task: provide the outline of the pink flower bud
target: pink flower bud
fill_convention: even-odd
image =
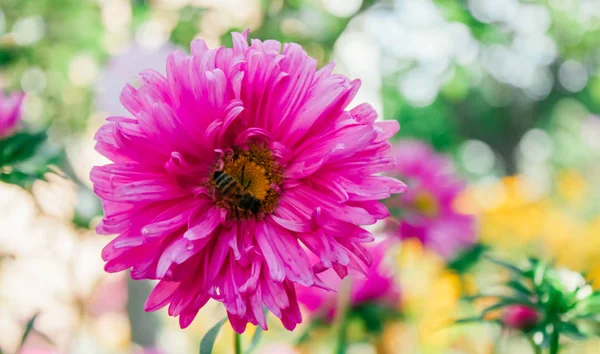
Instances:
[[[521,330],[526,330],[531,328],[537,324],[540,319],[538,311],[530,307],[521,305],[514,305],[507,307],[502,317],[502,321],[505,326],[516,329]]]
[[[20,92],[15,92],[5,96],[0,90],[0,139],[5,138],[13,134],[17,129],[21,119],[22,103],[24,96],[24,94]]]

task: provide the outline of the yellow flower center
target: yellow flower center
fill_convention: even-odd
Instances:
[[[415,197],[413,203],[413,207],[420,213],[428,217],[432,217],[436,216],[439,210],[439,205],[435,197],[431,193],[424,191],[420,191]]]
[[[252,161],[250,161],[244,156],[242,156],[232,163],[225,166],[223,170],[226,174],[230,175],[242,188],[243,192],[250,193],[255,198],[263,202],[270,187],[270,183],[265,174],[266,173],[265,168]]]
[[[282,182],[282,176],[279,167],[274,161],[271,151],[251,144],[248,149],[237,149],[222,158],[222,168],[215,168],[210,179],[210,187],[213,189],[217,205],[231,211],[230,217],[241,219],[258,217],[272,212],[276,206],[279,198],[279,194],[276,186]]]

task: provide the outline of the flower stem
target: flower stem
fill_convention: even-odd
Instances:
[[[342,316],[343,316],[339,325],[337,336],[337,343],[335,351],[335,354],[345,354],[347,345],[348,316],[345,310]]]
[[[552,354],[558,354],[560,349],[559,346],[559,338],[560,334],[555,325],[550,339],[550,349],[549,353]]]
[[[527,336],[527,338],[532,347],[534,354],[542,354],[541,347],[536,344],[533,338],[533,336]]]
[[[242,354],[242,350],[241,335],[234,331],[234,349],[235,354]]]
[[[349,279],[345,279],[342,283],[339,292],[339,301],[337,311],[338,320],[337,333],[337,341],[335,349],[334,354],[345,354],[348,340],[347,336],[349,317],[350,295],[351,288],[351,284]]]

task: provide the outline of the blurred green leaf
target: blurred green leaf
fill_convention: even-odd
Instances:
[[[546,272],[548,268],[547,264],[543,262],[538,262],[533,269],[533,277],[534,285],[538,287],[538,288],[541,287],[546,279]]]
[[[399,318],[400,314],[397,310],[384,305],[373,302],[367,302],[353,307],[349,310],[351,317],[360,319],[364,324],[364,328],[370,333],[378,335],[382,333],[387,322]]]
[[[594,293],[588,297],[577,302],[572,311],[568,314],[574,318],[579,318],[591,316],[595,315],[600,314],[600,293]]]
[[[223,325],[227,321],[227,317],[225,317],[215,324],[205,335],[202,339],[200,345],[200,349],[199,354],[211,354],[213,350],[215,340]]]
[[[34,155],[39,146],[46,140],[46,132],[32,134],[24,132],[20,132],[0,141],[0,166],[4,166],[18,163],[30,158]]]
[[[462,300],[467,301],[471,301],[479,299],[490,298],[494,298],[500,300],[498,301],[513,302],[518,302],[528,304],[534,304],[530,301],[518,298],[516,298],[504,295],[486,294],[474,294],[476,295],[471,295],[462,297]]]
[[[481,257],[485,252],[487,248],[481,244],[477,244],[469,249],[462,252],[453,260],[448,264],[448,268],[454,270],[459,273],[463,273],[467,271],[480,260]]]
[[[261,327],[257,326],[255,329],[255,332],[252,338],[251,342],[249,346],[246,350],[246,354],[250,354],[257,348],[259,343],[262,336],[263,331]]]
[[[565,335],[573,339],[580,340],[586,339],[586,335],[580,331],[576,325],[572,323],[566,322],[560,322],[557,326],[560,333]]]
[[[320,318],[315,318],[310,321],[310,322],[306,328],[298,337],[295,343],[296,346],[299,346],[305,343],[310,339],[310,333],[314,330],[320,327],[329,326],[329,324],[325,322]]]
[[[533,291],[530,289],[525,285],[519,281],[515,279],[509,280],[506,284],[508,287],[525,296],[530,296],[534,295]]]
[[[505,269],[506,269],[519,276],[525,276],[527,273],[516,266],[513,265],[504,261],[502,261],[488,255],[484,255],[483,257],[489,261]]]
[[[31,333],[34,328],[34,325],[39,313],[37,313],[32,316],[32,317],[28,322],[26,325],[25,330],[22,337],[21,342],[21,346],[24,345],[27,339]]]
[[[524,303],[517,299],[506,299],[488,307],[481,312],[482,316],[484,316],[489,313],[503,308],[512,305],[529,305]]]
[[[462,325],[469,324],[482,323],[497,324],[501,324],[500,320],[498,319],[486,319],[480,316],[473,316],[475,317],[462,318],[455,321],[454,322],[455,325]]]
[[[475,316],[477,317],[463,318],[459,319],[454,322],[456,324],[461,324],[480,323],[487,322],[487,320],[486,320],[480,316]]]
[[[20,171],[16,170],[11,171],[6,173],[0,173],[0,181],[11,184],[17,185],[21,187],[26,189],[30,189],[34,182],[39,179],[43,179],[43,175],[37,174],[33,174]]]

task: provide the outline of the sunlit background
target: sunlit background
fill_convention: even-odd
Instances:
[[[27,321],[38,312],[35,330],[20,353],[197,353],[200,338],[225,312],[215,304],[205,307],[189,329],[183,330],[165,312],[143,313],[143,304],[152,284],[129,281],[126,274],[104,274],[100,251],[109,240],[92,231],[102,213],[88,177],[92,166],[106,161],[93,150],[93,134],[108,115],[128,115],[119,102],[120,89],[145,67],[164,73],[166,56],[175,49],[187,50],[191,40],[200,36],[211,46],[230,45],[229,31],[250,28],[250,37],[300,43],[321,65],[335,60],[338,72],[363,81],[355,103],[371,102],[382,118],[399,120],[402,129],[396,139],[417,138],[450,157],[469,186],[454,208],[477,216],[478,237],[502,257],[517,260],[527,255],[547,257],[600,281],[600,89],[600,0],[121,0],[1,0],[0,5],[0,90],[26,92],[24,120],[30,130],[48,129],[50,145],[41,154],[56,154],[56,172],[27,190],[0,182],[0,349],[9,354],[16,350]],[[461,287],[481,288],[494,281],[493,267],[485,263],[460,276],[446,266],[445,260],[410,239],[392,251],[386,258],[401,290],[400,318],[385,326],[380,339],[372,340],[359,325],[350,328],[350,353],[444,353],[463,354],[530,353],[528,343],[493,326],[477,325],[456,328],[446,325],[460,308]],[[273,320],[257,351],[264,353],[331,353],[332,332],[322,328],[311,332],[311,340],[295,345],[308,328],[308,314],[306,324],[289,334]],[[218,338],[216,352],[232,353],[231,329],[225,328]],[[564,353],[598,353],[599,342],[570,345]],[[243,339],[250,341],[252,330]]]

